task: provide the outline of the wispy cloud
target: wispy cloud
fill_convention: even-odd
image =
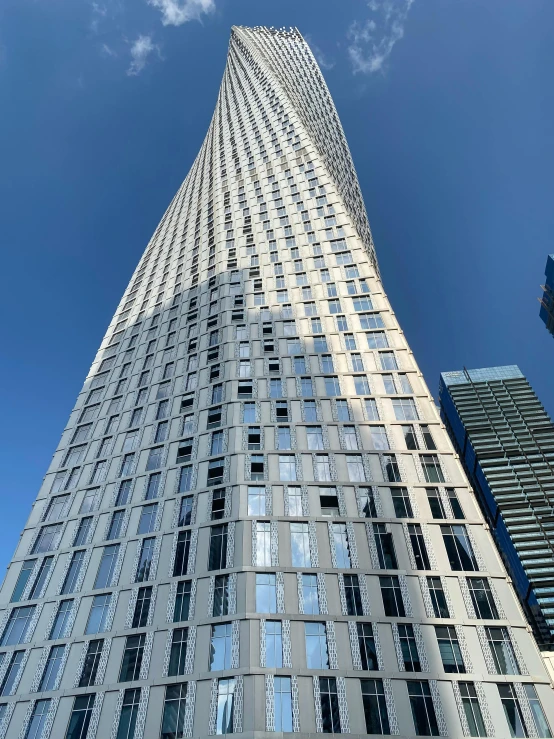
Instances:
[[[169,25],[179,26],[191,20],[200,20],[202,15],[211,13],[215,11],[215,0],[147,0],[148,4],[160,10],[162,14],[162,25]]]
[[[332,69],[335,65],[335,61],[327,56],[317,44],[313,41],[312,37],[308,34],[304,34],[304,38],[310,47],[311,50],[318,63],[321,68],[327,70]]]
[[[90,26],[92,32],[97,33],[101,22],[108,15],[108,10],[106,6],[96,2],[91,3],[92,14],[92,18]]]
[[[101,44],[100,51],[103,56],[110,57],[117,57],[118,55],[116,51],[106,43],[105,42]]]
[[[159,46],[153,43],[150,35],[140,35],[133,43],[131,47],[131,63],[127,71],[127,75],[132,76],[138,75],[145,67],[148,59],[153,52],[157,52],[158,56],[160,55],[160,51]]]
[[[409,10],[415,0],[370,0],[367,4],[373,16],[363,21],[354,21],[349,28],[348,35],[349,42],[348,51],[354,74],[360,73],[369,74],[382,70],[395,45],[404,36],[404,27]]]

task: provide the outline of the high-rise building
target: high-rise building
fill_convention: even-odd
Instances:
[[[440,384],[441,413],[473,487],[476,492],[501,554],[542,649],[554,650],[554,428],[551,420],[527,380],[516,365],[442,373]]]
[[[56,451],[0,591],[0,739],[96,739],[168,739],[229,733],[341,733],[412,736],[550,736],[554,710],[548,675],[471,489],[382,287],[362,197],[346,141],[328,90],[309,48],[296,30],[234,28],[216,110],[199,154],[146,249],[106,333]]]
[[[554,255],[549,255],[547,261],[545,269],[545,283],[542,287],[543,291],[543,296],[539,300],[541,306],[539,315],[545,324],[550,333],[554,335]]]

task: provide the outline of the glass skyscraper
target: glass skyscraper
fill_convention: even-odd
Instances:
[[[540,312],[540,316],[550,333],[554,334],[554,255],[549,255],[547,261],[545,269],[545,275],[546,279],[543,287],[543,296],[539,300],[541,305]]]
[[[475,370],[442,373],[440,387],[441,412],[471,482],[476,491],[498,546],[542,649],[553,650],[554,640],[554,430],[552,422],[527,380],[516,365]]]
[[[554,708],[548,675],[485,522],[382,286],[362,196],[342,127],[317,63],[298,31],[234,27],[216,110],[200,152],[152,237],[123,296],[72,411],[0,591],[0,739],[158,739],[240,733],[261,737],[276,733],[426,736],[550,736]]]

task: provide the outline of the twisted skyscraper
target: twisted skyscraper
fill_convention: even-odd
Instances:
[[[223,82],[209,131],[191,170],[150,241],[113,318],[64,431],[3,584],[0,603],[0,738],[18,739],[170,739],[228,733],[323,732],[404,736],[549,736],[554,715],[551,683],[468,483],[382,287],[364,205],[346,140],[327,88],[309,48],[296,30],[233,28]]]

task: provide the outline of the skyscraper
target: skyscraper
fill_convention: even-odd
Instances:
[[[329,92],[309,48],[296,30],[234,28],[216,110],[200,152],[146,249],[106,333],[53,458],[1,590],[0,662],[0,739],[174,738],[228,733],[317,732],[413,736],[549,736],[554,717],[550,684],[538,651],[468,483],[382,287],[365,210],[349,150]]]
[[[442,373],[440,385],[441,413],[483,509],[541,648],[551,651],[554,647],[554,430],[551,420],[527,380],[516,365],[475,370]]]
[[[554,335],[554,255],[549,255],[547,261],[545,269],[545,275],[546,279],[543,287],[543,296],[538,300],[541,304],[540,312],[540,316],[550,333]]]

